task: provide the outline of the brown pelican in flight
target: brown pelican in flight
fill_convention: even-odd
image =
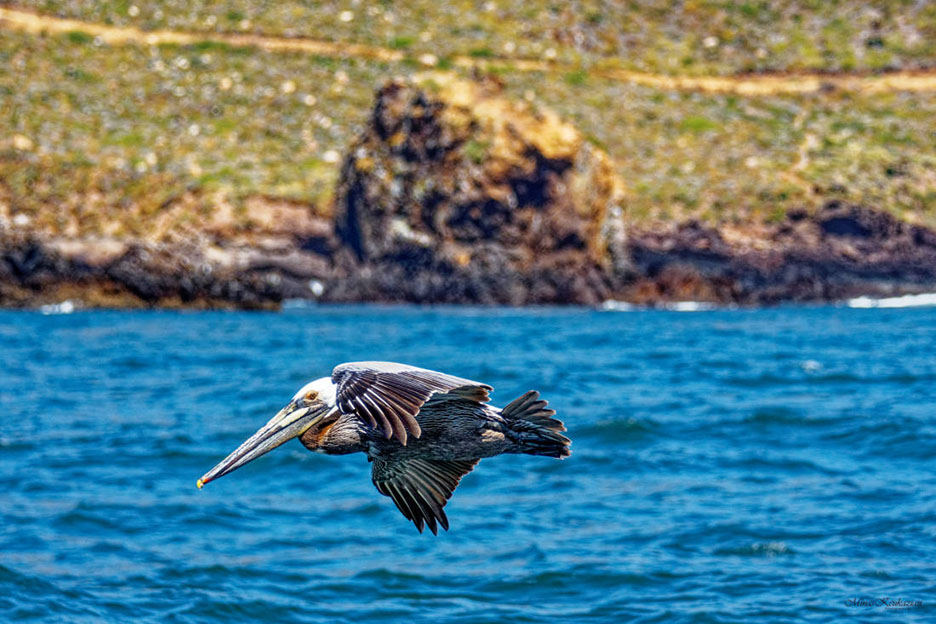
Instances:
[[[566,429],[535,391],[527,392],[501,409],[488,405],[491,386],[429,370],[390,362],[360,362],[337,365],[330,378],[322,378],[305,385],[277,415],[197,482],[198,487],[227,474],[297,436],[308,450],[329,454],[366,453],[372,466],[372,480],[379,493],[390,497],[404,516],[413,522],[421,533],[426,523],[434,535],[438,532],[437,523],[448,531],[449,523],[443,508],[462,478],[482,459],[509,452],[563,458],[570,454],[570,440],[560,433]]]

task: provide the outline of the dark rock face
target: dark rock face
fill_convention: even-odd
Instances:
[[[326,261],[316,256],[301,255],[297,260],[297,252],[213,249],[211,254],[206,253],[207,248],[194,242],[166,245],[137,242],[118,245],[114,252],[105,255],[98,252],[101,241],[71,241],[66,245],[24,234],[0,232],[0,304],[10,307],[33,306],[73,299],[85,305],[108,307],[195,307],[259,309],[276,308],[285,297],[309,297],[311,280],[327,279],[330,274]]]
[[[456,81],[435,85],[435,94],[407,83],[392,82],[379,91],[370,126],[351,148],[344,164],[337,196],[335,221],[337,236],[346,249],[336,259],[345,278],[328,290],[328,298],[339,300],[506,303],[595,303],[609,295],[606,222],[619,197],[607,158],[586,144],[574,129],[551,115],[536,115],[524,105],[511,104],[500,98],[496,86]]]
[[[665,232],[636,231],[631,233],[629,245],[630,274],[621,286],[621,297],[628,300],[649,303],[663,300],[698,300],[747,305],[779,303],[785,301],[830,301],[863,295],[886,296],[936,290],[936,237],[932,230],[903,223],[889,215],[858,206],[844,206],[832,201],[814,215],[793,214],[783,223],[765,228],[750,242],[727,242],[723,231],[691,223],[682,224]]]

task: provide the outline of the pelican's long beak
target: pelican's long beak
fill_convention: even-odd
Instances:
[[[322,419],[330,409],[322,403],[307,404],[302,398],[292,401],[265,425],[218,464],[198,480],[196,485],[200,489],[207,483],[231,472],[276,448],[289,440],[299,436]]]

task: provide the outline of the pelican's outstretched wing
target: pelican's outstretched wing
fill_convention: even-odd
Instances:
[[[381,429],[388,439],[393,435],[405,446],[408,433],[418,438],[422,433],[416,418],[423,404],[435,393],[450,393],[479,402],[489,401],[488,393],[492,390],[490,386],[469,380],[425,369],[389,362],[354,362],[339,365],[333,370],[332,380],[337,387],[337,405],[343,414],[355,414],[373,427]]]
[[[433,534],[438,534],[437,521],[446,531],[449,527],[448,520],[443,508],[457,486],[461,478],[475,467],[480,460],[464,461],[426,460],[413,458],[402,460],[386,460],[378,458],[374,460],[372,475],[373,482],[380,493],[390,497],[405,517],[414,522],[421,534],[426,523]]]

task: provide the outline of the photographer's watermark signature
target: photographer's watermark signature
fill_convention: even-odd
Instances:
[[[888,597],[874,598],[860,597],[856,596],[845,600],[845,606],[849,607],[868,608],[880,608],[892,610],[903,610],[922,607],[923,603],[922,600],[906,600],[902,598],[894,598]]]

